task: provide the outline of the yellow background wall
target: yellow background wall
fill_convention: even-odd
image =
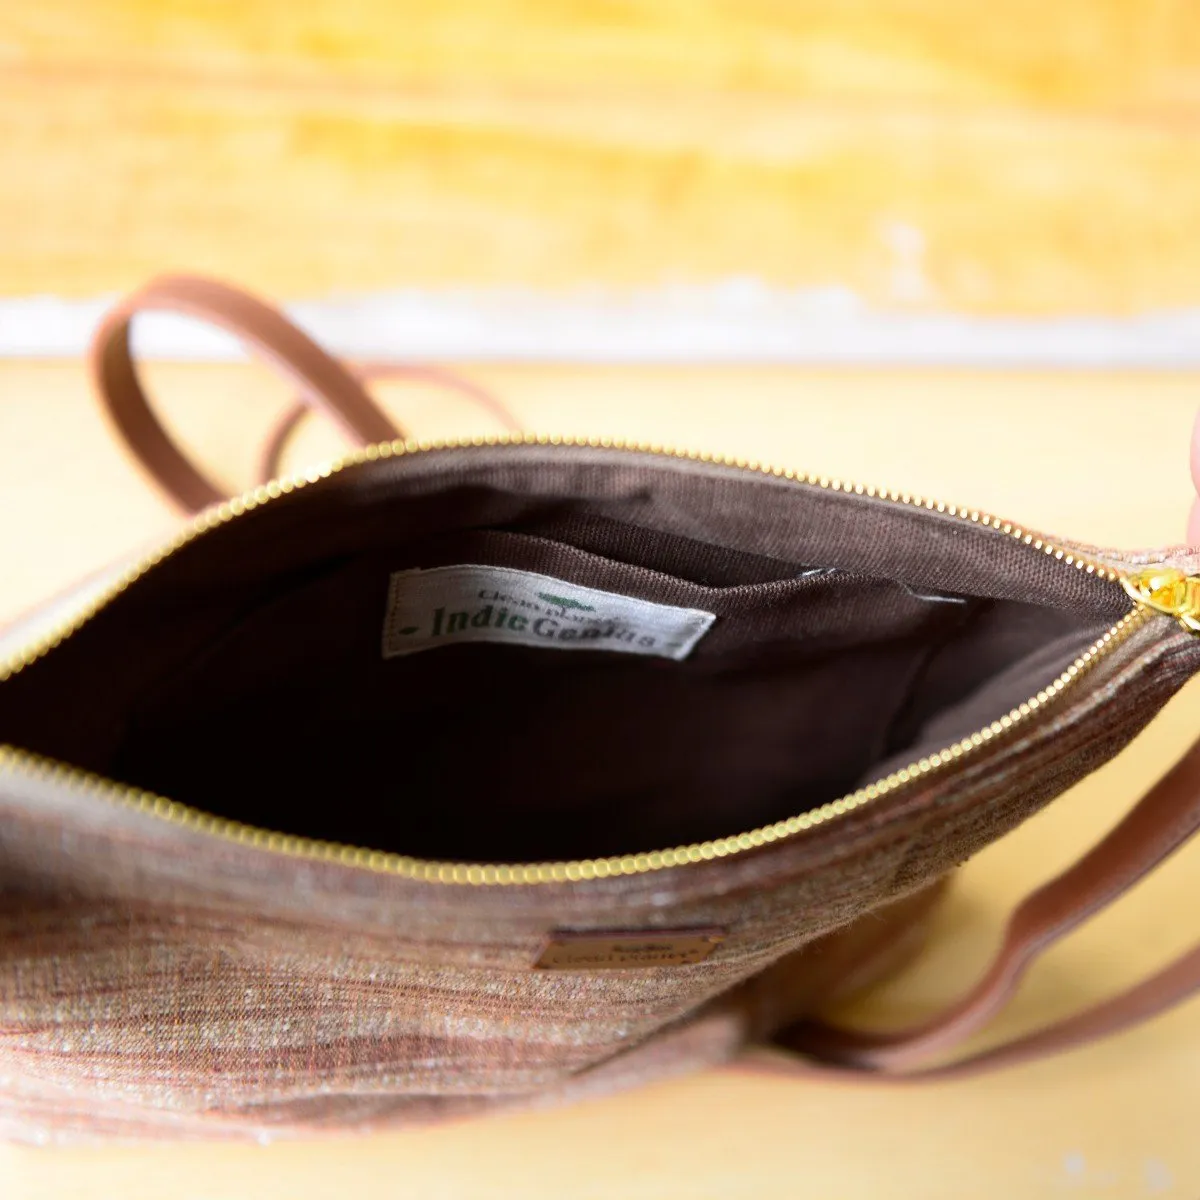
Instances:
[[[752,276],[788,288],[847,284],[876,304],[996,313],[1127,312],[1195,305],[1200,287],[1200,8],[1183,0],[1012,0],[992,5],[935,0],[613,0],[564,3],[545,0],[41,0],[0,9],[0,295],[84,295],[124,288],[169,264],[225,273],[278,296],[456,283],[655,284]]]

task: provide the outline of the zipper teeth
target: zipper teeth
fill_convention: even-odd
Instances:
[[[494,885],[552,883],[632,875],[722,858],[788,838],[842,816],[963,759],[1028,721],[1140,628],[1152,613],[1139,604],[1106,632],[1046,688],[979,731],[854,792],[802,814],[737,835],[653,852],[584,860],[522,864],[473,864],[433,861],[282,834],[218,817],[187,806],[12,747],[0,745],[0,769],[48,780],[192,830],[257,848],[301,858],[339,863],[426,882]],[[734,467],[825,489],[909,505],[991,528],[1088,575],[1114,583],[1122,578],[1114,568],[1065,549],[1020,526],[985,513],[915,495],[797,471],[747,459],[612,438],[516,433],[457,440],[397,441],[371,446],[292,476],[269,482],[201,513],[168,542],[140,560],[79,611],[0,664],[0,684],[52,651],[157,565],[200,536],[256,508],[355,466],[402,456],[471,447],[537,445],[623,450]]]

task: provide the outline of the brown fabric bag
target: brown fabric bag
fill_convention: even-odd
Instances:
[[[881,1037],[832,1029],[812,1014],[909,957],[949,872],[1115,754],[1200,666],[1198,561],[1188,551],[1121,554],[1045,538],[983,513],[787,471],[664,449],[514,434],[452,445],[407,442],[362,389],[361,373],[333,361],[273,309],[211,280],[158,280],[117,308],[99,330],[94,361],[99,391],[120,433],[193,518],[170,544],[83,587],[0,637],[0,1131],[16,1139],[277,1136],[424,1121],[504,1105],[556,1102],[727,1059],[749,1042],[772,1038],[796,1051],[779,1069],[944,1076],[1066,1047],[1149,1016],[1190,993],[1200,979],[1200,949],[1119,998],[1006,1046],[946,1061],[1008,999],[1034,955],[1120,894],[1190,836],[1200,821],[1200,751],[1192,750],[1090,854],[1017,908],[994,966],[960,1004],[920,1027]],[[128,351],[133,313],[173,307],[229,327],[295,379],[304,403],[328,412],[364,450],[226,502],[152,417]],[[300,411],[297,407],[269,440],[267,475]],[[465,380],[441,380],[492,404]]]

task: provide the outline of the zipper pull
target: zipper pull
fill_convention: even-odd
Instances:
[[[1135,602],[1169,616],[1175,617],[1184,628],[1200,634],[1200,577],[1190,577],[1177,568],[1156,567],[1120,578],[1122,586]]]

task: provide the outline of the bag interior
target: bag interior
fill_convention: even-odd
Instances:
[[[819,806],[982,727],[1042,689],[1129,607],[1121,590],[991,529],[925,509],[709,464],[617,451],[516,446],[430,452],[349,469],[203,534],[153,568],[57,648],[0,686],[0,740],[234,820],[282,832],[433,859],[490,862],[566,859],[648,851],[741,832]],[[511,567],[606,591],[715,613],[713,625],[685,659],[470,641],[394,658],[381,653],[390,579],[396,571],[461,564]]]

